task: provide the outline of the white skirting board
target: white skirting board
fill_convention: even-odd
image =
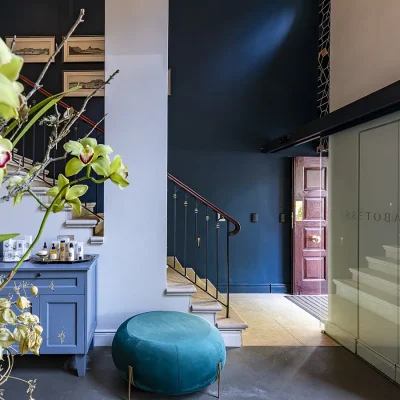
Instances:
[[[111,346],[116,330],[97,330],[94,335],[94,347],[100,347]],[[242,339],[241,330],[235,331],[220,331],[225,343],[225,347],[232,347],[237,348],[242,346]]]
[[[356,353],[357,339],[342,329],[328,321],[326,322],[325,323],[325,329],[324,329],[326,334],[331,337],[338,342],[343,346],[349,350],[354,353]]]
[[[366,361],[387,376],[394,381],[396,380],[396,365],[392,362],[386,358],[376,352],[368,346],[361,341],[357,340],[357,355]]]
[[[334,339],[349,350],[370,364],[391,379],[400,384],[400,365],[396,365],[392,362],[380,354],[376,352],[366,344],[351,335],[337,326],[329,322],[325,322],[325,330],[326,334]]]
[[[112,342],[116,332],[116,330],[108,329],[104,330],[96,330],[94,336],[94,346],[97,347],[103,347],[107,346],[107,347],[112,345]]]

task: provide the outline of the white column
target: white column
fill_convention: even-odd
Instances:
[[[105,243],[101,249],[98,283],[98,332],[112,332],[127,318],[141,312],[163,308],[163,294],[166,283],[166,228],[167,214],[166,210],[167,164],[168,34],[168,22],[169,0],[105,0],[106,26],[106,77],[119,68],[119,73],[106,90],[106,141],[129,167],[131,185],[122,191],[110,183],[106,183],[105,200]]]

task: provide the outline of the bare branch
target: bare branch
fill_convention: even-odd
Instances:
[[[81,108],[75,115],[70,122],[66,125],[63,130],[58,137],[62,138],[66,136],[73,125],[80,117],[86,110],[86,107],[90,100],[95,96],[97,92],[103,89],[106,85],[110,83],[113,78],[119,73],[119,70],[116,70],[106,81],[92,92],[85,100],[82,107]],[[65,129],[66,133],[63,133],[64,129]]]
[[[59,53],[66,43],[70,37],[74,32],[80,23],[84,22],[83,17],[85,13],[85,9],[81,9],[80,12],[78,19],[75,22],[68,33],[67,34],[63,39],[60,45],[56,46],[55,52],[52,55],[49,59],[41,73],[35,84],[35,87],[30,91],[26,97],[27,101],[37,90],[41,88],[41,82],[51,64],[55,59],[56,55]]]
[[[107,115],[108,114],[105,114],[102,119],[100,119],[90,131],[86,134],[84,138],[88,138],[93,132],[101,123],[102,122],[104,121]]]

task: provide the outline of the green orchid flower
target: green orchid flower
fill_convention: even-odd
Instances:
[[[111,147],[103,144],[97,144],[97,140],[92,138],[85,138],[80,141],[69,141],[64,146],[65,151],[77,158],[70,159],[66,166],[66,174],[68,177],[78,173],[86,166],[90,165],[97,174],[103,176],[110,176],[110,162],[108,156],[113,151]]]
[[[0,136],[0,188],[5,175],[6,175],[6,167],[7,163],[11,160],[11,154],[13,147],[13,146],[10,140],[2,138],[2,136]],[[0,111],[0,117],[1,115],[1,109]],[[0,89],[0,94],[1,92],[1,87]]]
[[[24,87],[16,81],[18,79],[23,63],[23,59],[20,57],[13,54],[1,38],[0,39],[0,117],[7,121],[13,118],[17,118],[21,102],[20,97]]]
[[[122,163],[122,159],[121,156],[117,155],[113,160],[111,163],[110,168],[110,179],[122,189],[128,186],[129,182],[127,180],[129,173],[128,175],[128,170],[127,166]]]
[[[58,179],[58,185],[50,189],[47,193],[48,196],[55,197],[62,191],[58,197],[53,207],[53,212],[56,213],[64,210],[65,205],[69,204],[72,208],[78,215],[81,214],[82,208],[81,201],[78,199],[88,191],[88,185],[79,185],[69,186],[69,181],[63,174],[59,174]]]

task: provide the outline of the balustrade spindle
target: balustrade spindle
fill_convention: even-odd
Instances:
[[[219,283],[219,232],[220,224],[218,219],[216,226],[216,298],[218,301]]]
[[[208,288],[208,253],[209,249],[208,248],[209,244],[208,239],[209,241],[209,217],[208,206],[206,206],[206,227],[205,238],[206,244],[205,242],[206,252],[206,259],[205,270],[206,288],[206,292]]]
[[[177,228],[176,224],[177,216],[177,193],[178,189],[177,189],[176,185],[174,185],[173,202],[174,213],[173,222],[174,226],[173,224],[173,255],[174,265],[174,269],[176,269],[176,255],[177,257],[176,250],[176,238]]]
[[[194,263],[195,281],[195,285],[197,282],[197,267],[198,247],[198,241],[197,243],[198,237],[198,202],[196,198],[195,203],[195,211],[194,209],[195,217],[195,252]]]
[[[230,294],[230,240],[229,236],[230,228],[230,222],[231,221],[227,220],[227,230],[226,234],[227,239],[226,260],[226,278],[227,282],[226,284],[227,308],[227,318],[229,318],[229,314]]]
[[[189,196],[185,195],[184,208],[184,265],[185,277],[187,274],[187,266],[186,262],[187,252],[187,219],[188,197]]]

